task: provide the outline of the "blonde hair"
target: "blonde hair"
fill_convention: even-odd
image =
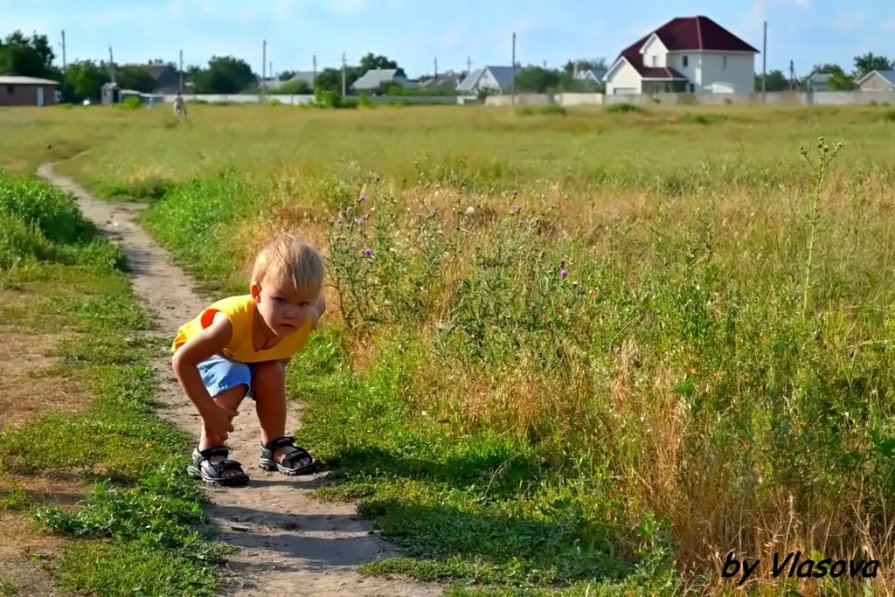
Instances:
[[[262,248],[256,257],[251,280],[251,284],[259,284],[267,277],[276,276],[279,280],[290,281],[297,291],[306,292],[310,294],[318,294],[322,289],[324,278],[324,261],[316,249],[310,245],[299,241],[293,236],[289,234],[282,234]]]

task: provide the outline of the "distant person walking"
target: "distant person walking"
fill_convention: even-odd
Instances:
[[[175,97],[173,104],[173,109],[175,117],[179,120],[187,116],[187,112],[185,102],[180,92],[178,92]]]

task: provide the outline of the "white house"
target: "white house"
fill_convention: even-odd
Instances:
[[[755,83],[754,61],[757,50],[707,17],[697,16],[673,19],[622,51],[604,77],[607,94],[632,94],[666,92],[717,93],[742,93],[754,91]]]
[[[497,94],[510,91],[513,85],[514,71],[513,66],[486,66],[486,67],[474,70],[456,87],[457,93],[476,94],[483,90],[487,90],[492,93]]]
[[[862,77],[855,82],[856,86],[862,91],[895,91],[895,70],[873,70]]]

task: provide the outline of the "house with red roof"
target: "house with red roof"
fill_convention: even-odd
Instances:
[[[644,94],[664,92],[716,93],[746,93],[754,91],[756,49],[709,18],[704,16],[674,18],[622,51],[604,77],[607,94]]]

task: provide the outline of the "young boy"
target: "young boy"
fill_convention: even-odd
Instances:
[[[241,401],[247,394],[254,398],[261,431],[260,467],[290,475],[309,473],[316,465],[308,451],[294,445],[294,438],[285,435],[286,414],[285,367],[292,355],[304,346],[325,310],[323,292],[324,262],[316,249],[285,234],[263,248],[256,258],[248,295],[230,297],[212,304],[192,320],[180,327],[173,343],[173,369],[186,395],[196,407],[202,419],[201,439],[187,470],[190,475],[209,483],[231,486],[246,484],[249,478],[238,462],[228,459],[228,450],[224,445]]]

